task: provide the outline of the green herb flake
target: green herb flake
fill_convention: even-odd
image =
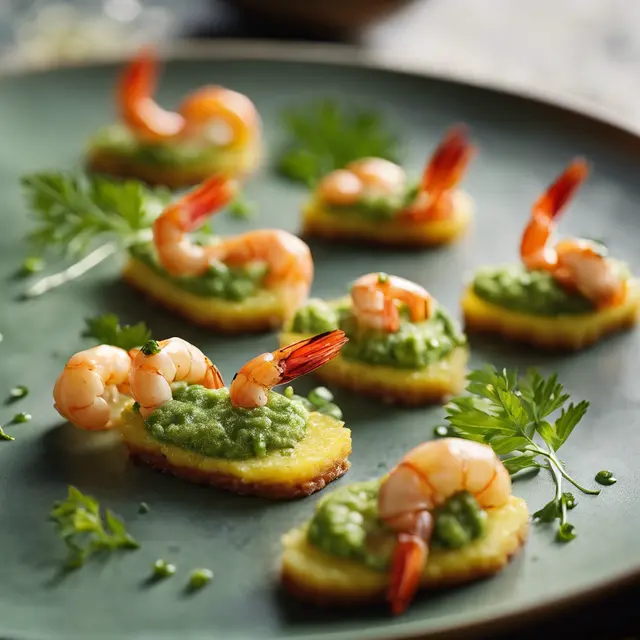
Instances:
[[[147,356],[157,355],[162,350],[158,342],[154,340],[148,340],[141,349],[142,353]]]
[[[439,425],[434,427],[433,431],[434,437],[439,438],[451,437],[452,433],[450,429],[445,425]]]
[[[26,386],[22,385],[17,385],[11,389],[9,393],[9,397],[7,403],[15,402],[27,396],[29,392],[29,390]]]
[[[15,415],[12,419],[9,424],[17,424],[26,423],[32,420],[32,415],[24,412],[20,412]]]
[[[153,577],[160,579],[167,578],[173,576],[176,572],[176,566],[168,562],[163,559],[159,559],[154,562],[152,569]]]
[[[601,470],[596,474],[595,479],[598,483],[604,486],[609,486],[615,484],[617,481],[612,472],[607,470]]]
[[[207,585],[213,578],[213,572],[208,569],[195,569],[191,574],[189,580],[189,589],[194,590],[200,589]]]
[[[31,256],[24,260],[20,270],[21,275],[28,276],[40,272],[44,267],[44,262],[40,257]]]
[[[255,212],[255,204],[247,200],[243,193],[239,193],[227,208],[229,214],[236,219],[247,219],[253,216]]]
[[[143,321],[133,325],[121,325],[118,316],[114,314],[105,314],[97,317],[85,319],[86,327],[82,337],[93,338],[99,344],[103,344],[115,346],[128,351],[145,344],[151,339],[151,332]]]
[[[16,439],[15,438],[6,433],[3,429],[1,425],[0,428],[0,440],[9,441],[13,441]]]
[[[381,272],[378,275],[378,283],[381,284],[386,284],[389,280],[389,275],[385,273]]]

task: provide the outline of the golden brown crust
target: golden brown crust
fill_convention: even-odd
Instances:
[[[131,458],[159,470],[194,483],[208,485],[224,489],[240,495],[253,495],[278,500],[294,499],[308,496],[323,489],[327,484],[342,476],[350,467],[350,462],[346,458],[332,462],[332,466],[328,468],[319,475],[305,481],[291,484],[287,483],[247,482],[240,477],[230,474],[211,471],[204,471],[198,468],[174,465],[161,453],[157,453],[138,448],[127,442]]]

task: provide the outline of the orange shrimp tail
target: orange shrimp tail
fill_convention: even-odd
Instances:
[[[425,170],[421,187],[431,196],[432,202],[437,202],[441,196],[455,187],[461,180],[469,162],[475,153],[475,149],[468,141],[466,126],[458,125],[448,132],[434,153]]]
[[[533,215],[539,214],[553,219],[559,214],[573,196],[579,187],[588,177],[589,167],[586,161],[581,158],[576,158],[568,167],[536,202],[533,208]]]
[[[279,362],[282,372],[281,384],[289,382],[318,368],[333,359],[348,340],[344,332],[340,330],[332,330],[294,343],[276,352],[276,357],[280,355]]]
[[[219,389],[225,387],[222,375],[217,366],[212,363],[207,359],[209,367],[204,380],[203,386],[210,389]]]
[[[196,230],[203,224],[204,220],[224,207],[237,195],[238,187],[236,181],[223,176],[215,175],[190,192],[181,199],[178,204],[183,207],[187,217],[187,222],[185,226],[187,232]]]
[[[426,543],[420,536],[400,532],[393,556],[390,579],[390,583],[387,598],[391,605],[393,615],[400,615],[407,609],[419,587],[421,575],[428,557],[428,548]]]
[[[164,110],[153,101],[158,75],[158,65],[155,53],[151,47],[145,47],[128,65],[122,75],[118,86],[117,99],[121,117],[127,126],[141,136],[157,140],[171,138],[181,133],[185,126],[184,118],[179,114]]]

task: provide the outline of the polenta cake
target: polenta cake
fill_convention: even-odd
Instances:
[[[360,277],[352,287],[350,297],[327,302],[315,299],[300,307],[280,338],[281,345],[318,332],[341,328],[349,337],[349,342],[337,357],[315,372],[318,377],[327,382],[393,403],[416,405],[441,402],[447,397],[461,391],[464,385],[465,369],[468,355],[465,337],[444,308],[435,301],[425,289],[402,278],[381,273],[373,273]]]
[[[192,93],[184,100],[177,113],[166,111],[153,101],[158,72],[158,62],[150,49],[145,49],[129,64],[121,78],[117,92],[117,100],[121,122],[107,126],[98,132],[90,142],[88,153],[88,168],[95,172],[122,177],[136,178],[153,185],[164,185],[173,189],[200,183],[211,175],[239,176],[252,171],[259,162],[261,129],[260,119],[253,103],[244,95],[219,86],[206,86]]]
[[[640,308],[640,286],[625,264],[607,256],[607,250],[602,244],[588,240],[568,238],[553,244],[549,241],[556,225],[555,220],[575,191],[588,175],[588,167],[582,159],[573,162],[534,205],[531,218],[521,241],[521,264],[482,268],[477,271],[462,300],[465,327],[468,332],[485,332],[551,349],[576,350],[586,347],[604,336],[637,324]]]
[[[167,207],[154,223],[152,242],[140,243],[129,248],[129,259],[123,271],[123,279],[159,303],[197,324],[225,333],[260,332],[280,327],[307,298],[313,278],[313,261],[308,247],[302,240],[283,230],[269,229],[252,231],[232,237],[211,238],[205,243],[197,243],[189,238],[189,232],[197,229],[214,210],[218,210],[233,198],[237,189],[235,181],[215,175],[176,202]]]
[[[467,194],[456,188],[462,178],[473,152],[463,128],[458,127],[448,133],[426,167],[420,184],[410,184],[402,168],[387,160],[379,158],[364,158],[351,163],[342,169],[331,172],[321,180],[303,211],[303,235],[335,240],[355,241],[394,246],[425,247],[453,242],[466,231],[473,214],[473,202]]]
[[[393,613],[402,614],[419,589],[437,589],[468,582],[500,572],[526,541],[529,517],[526,502],[512,495],[510,475],[489,445],[455,438],[446,438],[425,443],[415,448],[384,478],[343,487],[320,500],[310,521],[283,536],[282,582],[291,595],[320,604],[340,606],[389,600]]]
[[[290,499],[315,493],[348,470],[351,447],[350,431],[336,418],[334,409],[325,411],[325,404],[305,402],[290,393],[282,394],[272,391],[273,386],[288,382],[315,369],[334,357],[347,340],[340,330],[313,337],[252,359],[239,370],[229,388],[225,387],[219,371],[199,349],[179,338],[148,342],[141,348],[129,352],[114,346],[102,345],[75,355],[67,363],[54,388],[55,407],[61,415],[80,428],[90,430],[113,429],[119,431],[133,458],[187,480],[223,488],[236,493],[257,495],[275,499]]]

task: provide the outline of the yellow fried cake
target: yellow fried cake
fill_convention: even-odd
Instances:
[[[331,240],[364,242],[391,246],[424,247],[452,242],[465,232],[473,216],[473,202],[468,195],[455,188],[461,180],[473,152],[462,126],[449,131],[426,167],[421,182],[415,186],[409,186],[402,167],[381,158],[364,158],[350,163],[345,168],[331,172],[320,181],[309,202],[303,209],[303,234]]]
[[[121,122],[104,128],[95,135],[89,147],[87,162],[89,170],[115,176],[139,179],[153,185],[164,185],[173,189],[200,183],[213,175],[240,176],[252,171],[260,160],[261,132],[260,118],[253,103],[244,95],[219,86],[207,86],[190,93],[181,104],[178,112],[167,111],[153,101],[158,73],[158,62],[154,53],[149,47],[139,53],[124,70],[117,87],[116,102]]]
[[[428,315],[417,316],[415,321],[399,315],[397,327],[385,328],[361,327],[359,317],[375,321],[376,315],[371,318],[354,303],[354,292],[352,296],[328,302],[315,299],[300,307],[280,337],[280,343],[284,345],[318,331],[338,327],[344,328],[351,340],[334,359],[316,371],[315,375],[326,383],[335,385],[388,402],[409,405],[440,403],[463,390],[468,354],[465,337],[444,309],[434,302]],[[420,287],[402,279],[382,274],[399,286],[407,286],[418,303],[429,295]],[[363,283],[377,287],[378,274],[368,274],[357,281],[354,288]],[[394,314],[399,308],[395,305],[389,308]],[[389,291],[392,300],[397,293]],[[404,314],[404,308],[400,307],[400,315]]]
[[[426,443],[409,452],[397,467],[383,479],[347,485],[325,496],[318,502],[313,518],[307,523],[286,533],[282,539],[281,580],[291,595],[319,604],[339,606],[390,600],[394,613],[402,613],[418,589],[439,589],[472,581],[500,572],[524,544],[528,533],[529,513],[524,501],[511,495],[509,474],[487,445],[455,439],[444,439]],[[461,474],[458,482],[455,470],[460,463],[473,470],[470,476]],[[431,480],[418,484],[411,490],[414,473]]]

